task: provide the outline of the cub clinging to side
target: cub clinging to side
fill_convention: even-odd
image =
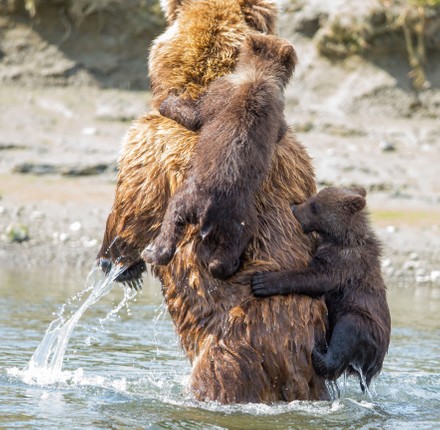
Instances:
[[[382,278],[379,259],[381,246],[368,222],[367,215],[364,211],[366,191],[361,188],[344,188],[328,187],[308,199],[305,203],[293,206],[292,211],[306,233],[318,232],[320,239],[315,255],[307,268],[301,271],[266,272],[255,275],[252,281],[253,294],[261,298],[277,294],[303,294],[315,297],[324,294],[329,316],[328,346],[325,353],[319,346],[313,350],[312,359],[316,372],[329,379],[337,379],[346,369],[351,373],[358,373],[361,378],[361,386],[364,390],[363,377],[367,386],[380,371],[389,345],[391,320],[386,297],[386,287]]]
[[[248,35],[242,47],[234,73],[214,80],[199,100],[194,101],[171,95],[161,104],[160,113],[194,131],[200,129],[200,138],[193,157],[193,163],[186,180],[170,201],[162,225],[160,234],[152,244],[144,250],[142,256],[149,263],[165,265],[170,262],[187,224],[200,224],[200,234],[203,239],[196,251],[198,256],[208,267],[211,274],[220,279],[225,279],[237,271],[240,264],[240,257],[254,233],[258,221],[255,206],[255,196],[270,167],[275,144],[282,138],[287,129],[283,113],[284,107],[283,91],[293,72],[296,62],[296,54],[290,42],[275,36],[253,33]]]

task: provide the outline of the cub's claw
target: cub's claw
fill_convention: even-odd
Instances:
[[[148,263],[152,264],[161,265],[167,265],[172,259],[175,253],[176,249],[175,245],[162,246],[158,246],[154,243],[144,249],[141,254],[142,259]]]
[[[255,275],[252,279],[251,284],[252,291],[255,296],[260,297],[267,297],[272,295],[272,294],[270,290],[270,284],[266,281],[267,275],[266,273],[260,272]]]

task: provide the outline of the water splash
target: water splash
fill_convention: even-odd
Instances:
[[[66,320],[64,316],[66,305],[63,305],[56,319],[50,324],[41,342],[38,346],[23,372],[29,376],[33,375],[39,379],[44,378],[45,383],[56,382],[61,376],[61,371],[67,345],[74,329],[79,320],[86,310],[101,298],[109,293],[115,284],[115,280],[125,269],[125,268],[115,264],[106,276],[97,265],[93,267],[87,279],[85,289],[67,302],[69,305],[72,301],[79,300],[87,292],[91,292],[84,301],[74,313]],[[113,317],[128,301],[136,295],[136,290],[130,292],[127,286],[122,300],[116,308],[112,310],[102,322]]]
[[[339,387],[337,383],[337,381],[327,380],[325,382],[327,389],[328,392],[332,401],[335,401],[341,398],[341,395]]]
[[[365,376],[362,371],[362,369],[359,365],[352,363],[350,363],[350,366],[358,373],[360,380],[361,385],[365,391],[365,392],[368,396],[370,400],[373,400],[373,395],[369,389],[369,388],[367,385]]]

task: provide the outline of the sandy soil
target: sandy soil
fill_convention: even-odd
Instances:
[[[412,95],[405,86],[407,67],[404,58],[396,57],[392,65],[379,61],[356,57],[337,63],[321,58],[317,53],[311,39],[293,31],[284,22],[281,33],[295,42],[300,60],[296,76],[287,93],[287,118],[313,157],[319,185],[364,185],[369,191],[368,201],[374,224],[384,243],[384,271],[389,278],[407,285],[440,285],[440,182],[439,178],[440,148],[440,92],[435,81],[421,96],[423,106],[414,110]],[[115,182],[116,164],[121,139],[131,120],[148,109],[149,93],[112,89],[103,89],[89,81],[82,85],[55,87],[20,84],[0,78],[0,267],[22,270],[32,266],[48,270],[90,266],[99,248],[106,218],[112,203]]]

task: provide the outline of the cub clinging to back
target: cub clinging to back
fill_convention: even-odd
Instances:
[[[301,271],[266,272],[257,274],[252,281],[252,289],[255,296],[263,297],[279,294],[288,294],[293,293],[314,296],[325,295],[329,318],[329,345],[325,353],[315,347],[312,357],[315,371],[328,379],[337,379],[345,370],[360,374],[362,389],[364,389],[362,374],[367,386],[380,371],[389,345],[391,320],[386,298],[386,287],[382,278],[380,266],[380,244],[369,224],[364,209],[366,191],[361,188],[343,188],[329,187],[308,199],[305,203],[291,207],[305,233],[317,232],[321,238],[315,254],[308,267]]]
[[[196,251],[198,256],[207,266],[214,277],[225,279],[237,271],[240,264],[240,257],[253,234],[258,221],[254,203],[256,194],[270,167],[274,146],[283,136],[287,129],[283,113],[284,107],[283,91],[293,72],[296,62],[294,47],[287,41],[274,36],[253,33],[247,37],[241,50],[236,68],[233,73],[214,80],[199,100],[194,101],[171,95],[161,104],[160,113],[192,130],[200,130],[200,138],[194,154],[192,167],[184,183],[170,201],[162,225],[160,234],[152,244],[144,250],[142,256],[147,262],[155,264],[167,264],[173,257],[178,243],[187,224],[200,224],[200,233],[203,239]]]

